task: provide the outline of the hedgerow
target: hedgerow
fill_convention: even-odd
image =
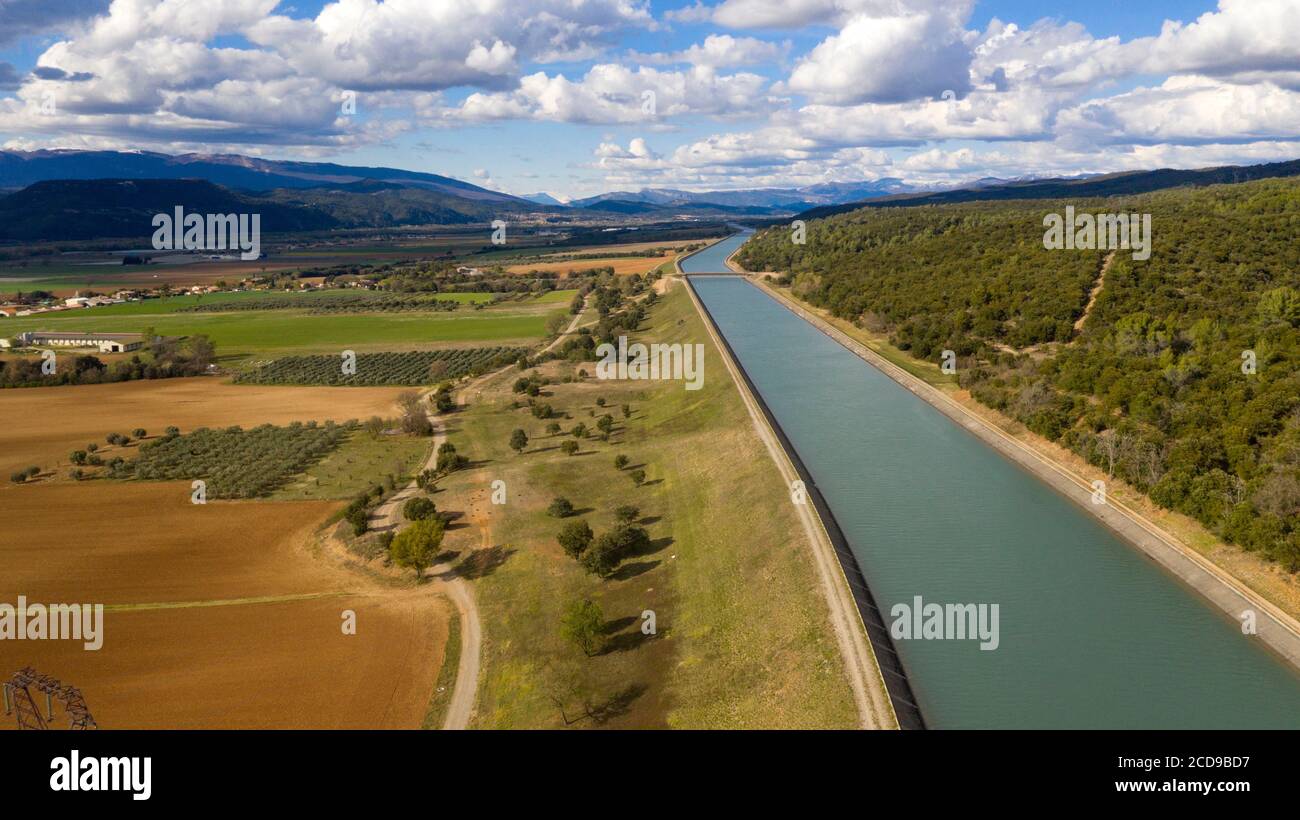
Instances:
[[[211,313],[216,312],[283,310],[304,310],[313,314],[343,313],[369,311],[385,312],[426,311],[454,311],[460,308],[460,302],[427,295],[413,294],[381,293],[359,291],[355,293],[327,295],[316,294],[271,296],[249,300],[209,302],[183,308],[180,312]]]

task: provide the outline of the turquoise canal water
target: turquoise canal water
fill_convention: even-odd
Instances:
[[[985,652],[976,640],[899,640],[895,642],[926,722],[930,727],[1223,728],[1300,728],[1300,676],[1218,611],[1081,510],[740,277],[694,277],[691,282],[805,463],[850,543],[886,619],[897,603],[998,604],[998,648]],[[687,260],[687,272],[717,271],[742,238],[732,244]],[[720,366],[707,372],[726,377]]]

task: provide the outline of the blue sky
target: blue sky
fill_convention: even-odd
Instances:
[[[1040,175],[1270,161],[1300,156],[1300,0],[1102,0],[1070,6],[1026,0],[586,0],[311,0],[122,0],[0,0],[0,144],[13,151],[46,148],[137,148],[169,152],[208,151],[401,167],[446,174],[512,193],[547,191],[567,197],[650,185],[699,189],[798,185],[888,177],[941,186],[984,176]],[[355,114],[342,104],[355,93]]]

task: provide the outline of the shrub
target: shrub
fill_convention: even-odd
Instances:
[[[613,573],[621,560],[618,544],[612,533],[605,533],[593,540],[579,560],[587,571],[603,578],[607,577]]]
[[[558,518],[564,518],[574,514],[574,508],[571,502],[567,498],[561,497],[556,497],[550,504],[547,511],[550,516]]]
[[[557,536],[557,540],[566,554],[575,559],[581,556],[590,544],[594,536],[592,531],[585,520],[580,519],[573,521],[567,522],[561,529]]]
[[[520,429],[515,429],[511,434],[509,442],[509,446],[517,453],[521,453],[528,446],[528,438],[524,430]]]
[[[429,519],[437,515],[436,505],[428,499],[423,497],[416,497],[407,500],[403,506],[402,511],[404,518],[409,521],[417,521]]]
[[[469,459],[458,454],[453,444],[448,441],[439,446],[438,451],[435,471],[438,478],[469,466]]]
[[[615,456],[614,465],[618,470],[622,470],[627,467],[630,462],[630,460],[628,456],[622,454]]]
[[[580,648],[586,656],[590,657],[598,653],[604,646],[604,616],[598,605],[589,600],[572,602],[567,608],[561,624],[561,633],[568,640]]]
[[[395,564],[414,570],[417,578],[421,577],[425,569],[432,564],[439,552],[444,535],[444,525],[441,519],[435,517],[415,522],[394,537],[390,545],[389,554]]]

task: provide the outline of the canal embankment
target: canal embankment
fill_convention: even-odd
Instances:
[[[858,706],[863,728],[924,729],[925,723],[902,662],[892,642],[887,625],[858,562],[823,495],[799,455],[750,378],[691,283],[689,274],[682,276],[683,281],[752,418],[756,428],[794,497],[799,495],[798,512],[811,545],[814,561],[821,576],[832,622]]]

